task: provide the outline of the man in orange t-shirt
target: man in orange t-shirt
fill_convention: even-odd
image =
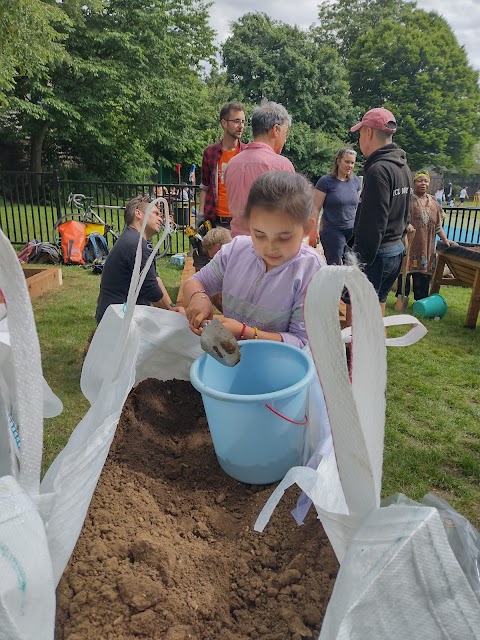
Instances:
[[[223,177],[225,169],[231,159],[243,150],[246,145],[240,141],[245,125],[244,107],[241,103],[229,102],[224,105],[220,112],[220,124],[224,133],[220,141],[209,146],[204,150],[201,175],[199,212],[206,220],[210,220],[214,226],[221,226],[229,228],[231,219]]]

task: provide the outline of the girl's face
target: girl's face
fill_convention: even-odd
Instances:
[[[303,238],[311,232],[315,223],[314,218],[310,218],[305,226],[292,220],[288,213],[278,210],[274,211],[266,210],[260,207],[253,207],[250,214],[250,230],[254,247],[265,263],[267,272],[268,271],[286,262],[295,256],[300,249]]]

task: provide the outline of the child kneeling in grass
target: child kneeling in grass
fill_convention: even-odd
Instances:
[[[302,175],[276,171],[270,171],[258,177],[251,186],[245,213],[250,225],[251,236],[238,236],[222,247],[211,261],[185,283],[186,313],[192,331],[200,335],[202,321],[213,317],[211,297],[221,291],[224,317],[219,320],[239,339],[257,338],[284,342],[303,348],[307,342],[303,316],[303,304],[307,286],[314,273],[325,265],[324,258],[301,241],[312,231],[316,221],[312,215],[313,187]]]

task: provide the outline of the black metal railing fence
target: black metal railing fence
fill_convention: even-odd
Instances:
[[[79,181],[59,179],[55,173],[43,173],[4,171],[0,173],[0,227],[10,240],[14,246],[21,246],[34,239],[40,242],[51,242],[55,239],[54,225],[63,216],[77,211],[73,203],[69,203],[69,194],[79,193],[91,198],[94,211],[109,225],[118,231],[122,231],[124,224],[124,209],[127,202],[136,195],[164,196],[167,201],[175,223],[176,232],[171,234],[171,241],[167,255],[189,251],[190,244],[184,232],[186,226],[195,223],[199,200],[199,188],[195,185],[164,184],[129,182],[107,182]]]
[[[148,194],[152,196],[163,195],[167,201],[178,231],[171,235],[171,243],[166,255],[187,252],[191,246],[184,232],[186,225],[195,224],[199,201],[199,187],[194,185],[165,184],[161,185],[153,183],[76,181],[59,179],[55,173],[42,173],[3,171],[0,175],[0,227],[15,246],[22,246],[31,240],[52,242],[54,237],[54,226],[57,220],[76,209],[68,200],[70,193],[80,193],[92,198],[93,208],[104,221],[120,232],[124,227],[123,217],[125,204],[135,195]],[[445,217],[444,228],[450,240],[480,245],[480,207],[452,207],[444,206]]]

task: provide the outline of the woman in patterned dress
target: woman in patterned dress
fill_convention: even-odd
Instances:
[[[409,296],[410,288],[410,275],[412,275],[414,299],[419,300],[428,296],[431,278],[436,266],[435,238],[437,234],[448,247],[451,243],[447,238],[442,226],[444,214],[441,207],[433,195],[428,193],[430,182],[430,177],[428,171],[419,171],[414,177],[414,192],[411,197],[410,208],[410,222],[409,231],[414,228],[416,232],[410,247],[407,282],[405,288],[405,296]],[[401,279],[400,275],[396,295],[402,295]]]

